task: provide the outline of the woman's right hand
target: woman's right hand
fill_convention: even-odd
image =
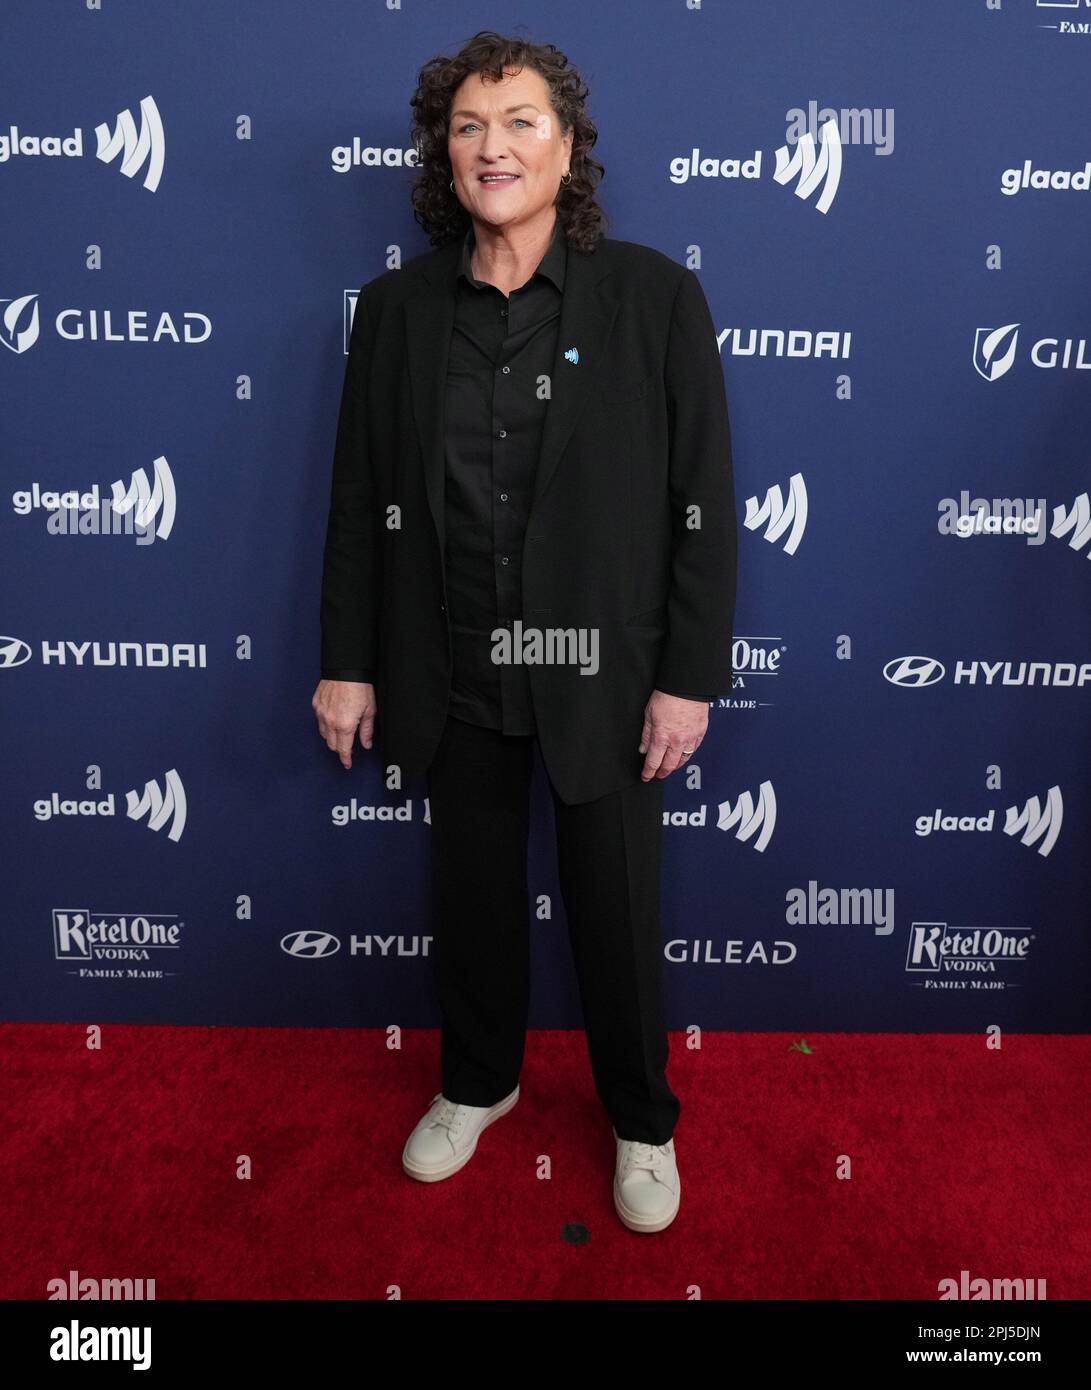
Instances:
[[[320,733],[330,749],[338,754],[344,768],[351,768],[354,739],[358,729],[361,745],[366,749],[371,749],[377,705],[374,686],[370,683],[341,680],[321,679],[312,698],[312,707],[316,713]]]

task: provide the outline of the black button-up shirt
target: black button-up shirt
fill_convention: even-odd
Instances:
[[[567,237],[558,217],[548,248],[528,282],[506,296],[495,286],[475,278],[470,264],[475,242],[473,227],[467,230],[456,280],[456,308],[447,370],[445,408],[445,565],[453,664],[450,715],[509,734],[532,734],[535,726],[527,668],[521,664],[492,662],[494,628],[511,627],[522,615],[522,552],[548,399],[539,392],[539,380],[550,378],[556,349],[567,257]]]

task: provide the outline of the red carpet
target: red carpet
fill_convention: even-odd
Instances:
[[[686,1299],[697,1285],[703,1299],[934,1299],[944,1277],[1046,1279],[1048,1300],[1090,1297],[1088,1037],[1007,1034],[1000,1052],[988,1051],[981,1035],[810,1034],[805,1054],[784,1034],[704,1033],[700,1052],[673,1033],[669,1078],[683,1105],[675,1137],[682,1188],[681,1214],[663,1234],[633,1235],[616,1220],[611,1196],[614,1150],[610,1121],[593,1091],[582,1032],[531,1032],[517,1107],[482,1134],[477,1154],[462,1172],[439,1184],[418,1184],[399,1168],[403,1141],[438,1087],[438,1033],[407,1030],[401,1051],[389,1051],[384,1030],[104,1026],[101,1052],[87,1050],[83,1025],[2,1024],[2,1298],[44,1298],[51,1278],[155,1278],[157,1298],[388,1298],[396,1285],[403,1298]],[[852,1180],[837,1180],[840,1155],[852,1158]],[[250,1180],[236,1176],[241,1154],[252,1164]]]

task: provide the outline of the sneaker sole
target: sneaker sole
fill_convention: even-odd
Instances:
[[[402,1160],[403,1171],[416,1180],[426,1182],[438,1181],[453,1175],[466,1165],[473,1156],[482,1133],[494,1122],[512,1109],[519,1099],[519,1086],[517,1085],[513,1092],[490,1109],[471,1145],[463,1154],[454,1157],[446,1164],[438,1168],[424,1168],[409,1158],[409,1146],[412,1139],[412,1134],[403,1149]]]
[[[681,1183],[679,1178],[678,1189],[673,1207],[666,1215],[655,1217],[643,1216],[626,1207],[621,1197],[618,1184],[615,1180],[613,1193],[615,1209],[620,1220],[629,1229],[638,1233],[655,1233],[666,1229],[674,1220],[680,1208]]]

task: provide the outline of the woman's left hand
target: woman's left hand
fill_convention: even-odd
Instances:
[[[646,782],[654,777],[665,778],[678,767],[685,763],[702,741],[708,725],[708,705],[704,702],[671,695],[655,689],[646,706],[639,752],[646,755],[641,779]]]

